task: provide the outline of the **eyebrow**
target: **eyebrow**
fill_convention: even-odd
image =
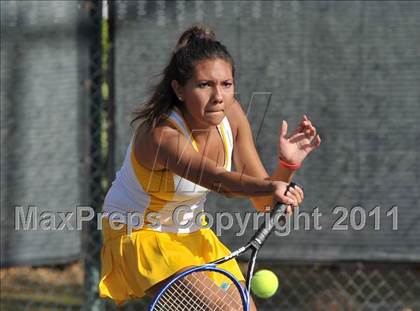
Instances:
[[[197,79],[198,82],[214,82],[214,80],[208,79]],[[233,81],[233,77],[232,79],[227,79],[220,81],[222,82],[226,82],[230,81],[229,82]]]

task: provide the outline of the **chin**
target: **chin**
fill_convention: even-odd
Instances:
[[[225,116],[225,114],[224,112],[220,112],[220,113],[211,114],[207,114],[205,120],[206,118],[207,122],[211,124],[212,125],[219,125],[221,123]]]

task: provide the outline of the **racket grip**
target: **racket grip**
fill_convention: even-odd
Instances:
[[[288,206],[282,203],[277,203],[274,207],[270,212],[270,217],[268,223],[264,222],[262,226],[260,227],[251,240],[252,241],[251,243],[254,247],[258,249],[262,246],[269,235],[273,229],[275,225],[276,215],[278,213],[285,215],[287,207]]]

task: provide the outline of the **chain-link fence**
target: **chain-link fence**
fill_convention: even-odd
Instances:
[[[414,311],[419,309],[420,285],[420,270],[418,266],[402,264],[395,265],[379,264],[350,263],[325,265],[321,264],[277,264],[263,262],[259,264],[259,268],[268,268],[275,272],[279,278],[280,286],[278,292],[269,300],[256,299],[257,304],[261,310],[392,310]],[[51,267],[20,267],[3,269],[1,273],[2,287],[2,310],[80,310],[83,303],[84,292],[83,285],[83,265],[79,262],[68,265]],[[135,300],[119,309],[124,310],[144,310],[149,299]],[[118,310],[111,301],[107,301],[105,310]]]
[[[282,74],[276,75],[269,69],[283,66],[289,75],[299,79],[300,72],[307,73],[309,65],[318,69],[319,78],[317,99],[334,97],[334,93],[323,81],[334,83],[329,74],[338,79],[339,66],[351,66],[353,59],[346,63],[346,56],[358,51],[351,48],[340,50],[350,37],[365,34],[359,24],[352,26],[353,13],[359,12],[364,26],[372,26],[370,31],[385,37],[365,37],[364,41],[385,40],[394,33],[404,30],[412,40],[408,43],[399,35],[398,44],[406,47],[406,52],[398,52],[388,72],[404,72],[406,78],[389,94],[398,99],[400,89],[408,94],[395,115],[415,132],[418,127],[413,121],[419,114],[419,93],[414,89],[420,80],[419,64],[413,63],[411,58],[419,48],[419,41],[413,36],[420,27],[415,17],[420,11],[420,5],[406,2],[391,2],[382,8],[380,3],[367,4],[355,3],[341,7],[323,1],[305,5],[299,2],[179,1],[118,1],[105,5],[100,1],[1,1],[1,186],[2,190],[1,209],[1,310],[118,310],[112,301],[98,298],[98,284],[100,273],[101,232],[97,228],[97,215],[81,230],[16,230],[15,206],[23,206],[23,212],[33,205],[48,211],[67,213],[82,205],[100,212],[105,193],[113,179],[129,138],[128,114],[145,94],[146,79],[133,81],[133,77],[153,75],[160,68],[181,30],[194,22],[218,24],[218,34],[225,35],[228,48],[232,47],[242,73],[238,83],[257,92],[258,88],[246,74],[261,75],[259,67],[269,60],[265,74],[273,78],[271,88],[279,87],[286,82]],[[375,248],[381,249],[380,243],[357,245],[351,239],[343,240],[355,247],[344,249],[344,241],[324,258],[318,253],[305,253],[308,244],[323,247],[294,235],[287,238],[297,244],[279,246],[297,259],[280,257],[271,243],[266,246],[270,249],[257,264],[257,268],[269,268],[279,276],[280,286],[276,295],[267,300],[255,299],[260,310],[420,310],[420,272],[418,246],[406,247],[393,255],[377,251],[381,260],[374,260]],[[407,208],[409,204],[419,207],[418,189],[418,133],[413,136],[410,131],[407,136],[414,141],[404,147],[405,161],[413,166],[407,176],[399,175],[397,182],[402,183],[411,178],[410,172],[417,176],[407,202],[399,214],[413,215],[399,223],[403,226],[398,242],[409,244],[418,240],[411,232],[418,230],[418,217]],[[309,107],[307,98],[300,97],[300,89],[289,83],[290,93],[283,89],[281,100],[291,100],[303,110],[323,110],[325,119],[331,120],[342,112],[352,114],[348,106]],[[292,44],[279,47],[288,58],[268,49],[279,44],[272,40],[268,47],[264,43],[267,37],[253,37],[257,34],[285,28],[277,34],[283,42],[292,36]],[[376,68],[363,67],[364,83],[372,89],[382,89],[382,85],[369,82],[369,78],[387,74],[379,69],[387,63],[379,61]],[[266,46],[254,55],[260,64],[253,64],[244,48],[250,39]],[[126,303],[121,310],[144,310],[148,302],[147,298]],[[355,89],[350,83],[339,90],[361,102],[355,110],[368,106],[363,98],[351,96]],[[297,51],[311,46],[315,49],[327,48],[319,58],[309,58],[310,48],[301,56]],[[209,210],[227,207],[220,198],[213,196],[208,199]],[[308,41],[308,28],[315,24],[320,33],[317,41]],[[375,28],[383,18],[391,29],[380,33]],[[364,52],[383,57],[373,42]],[[344,34],[342,38],[319,20],[323,18]],[[266,163],[265,140],[256,143]],[[234,248],[235,242],[227,234],[221,238],[229,247]],[[372,129],[359,120],[360,130],[372,135]],[[365,257],[354,249],[364,251],[373,260],[344,259]],[[243,28],[239,36],[228,32],[229,27]],[[298,176],[308,180],[308,185],[315,184],[312,174]],[[351,190],[340,184],[335,195],[345,196],[342,189]],[[367,120],[377,121],[372,115],[378,109],[366,112]],[[260,116],[248,115],[254,128],[259,128],[255,120]],[[326,72],[323,66],[330,61],[334,66]],[[360,55],[354,63],[371,60]],[[376,101],[373,92],[368,96],[368,103]],[[241,99],[246,104],[247,91],[242,91]],[[291,114],[293,110],[284,103],[284,111]],[[310,80],[303,79],[306,94]],[[309,186],[307,198],[316,196],[311,190]],[[411,259],[402,260],[407,252],[412,254]],[[385,147],[378,142],[375,147],[383,151]],[[400,250],[396,244],[388,243],[389,247]],[[378,113],[386,119],[387,115],[380,109]],[[161,44],[153,45],[157,38],[161,38]],[[397,193],[404,193],[403,188],[396,188]],[[234,207],[239,209],[241,202],[237,201]],[[328,124],[322,124],[328,134]],[[329,33],[329,41],[322,40]],[[317,68],[317,62],[325,64]],[[262,18],[269,13],[271,18]],[[77,225],[72,218],[70,224]]]
[[[59,310],[100,309],[105,303],[99,299],[97,286],[100,275],[99,259],[101,244],[101,234],[96,225],[96,213],[92,213],[93,219],[89,222],[80,222],[81,217],[88,217],[91,211],[100,211],[107,185],[106,170],[108,151],[105,147],[108,106],[104,105],[103,96],[102,9],[102,1],[1,1],[1,152],[1,310]]]

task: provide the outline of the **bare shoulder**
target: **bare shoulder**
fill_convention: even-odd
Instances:
[[[145,126],[141,126],[137,127],[135,135],[134,148],[134,154],[137,162],[149,169],[154,170],[161,170],[166,168],[157,162],[156,161],[156,155],[158,152],[160,145],[165,143],[169,139],[177,139],[179,133],[175,127],[171,123],[167,121],[161,121],[154,129],[148,130]]]
[[[180,134],[179,132],[173,124],[166,120],[161,120],[157,126],[149,131],[149,135],[151,140],[154,145],[158,145],[163,140],[172,138],[176,138]]]

